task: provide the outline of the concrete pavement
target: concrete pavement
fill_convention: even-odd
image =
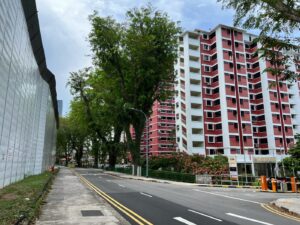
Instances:
[[[46,203],[42,208],[42,212],[36,223],[38,225],[79,225],[127,225],[130,224],[104,200],[100,198],[92,191],[80,182],[79,178],[75,175],[71,169],[65,168],[61,168],[46,199]]]

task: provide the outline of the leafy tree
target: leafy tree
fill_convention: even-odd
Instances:
[[[96,13],[90,17],[92,28],[89,38],[93,53],[93,62],[96,68],[105,74],[110,83],[114,85],[114,91],[111,93],[118,103],[119,111],[127,112],[121,116],[122,121],[127,138],[129,148],[135,165],[140,165],[140,144],[145,122],[143,114],[135,110],[141,110],[148,116],[150,115],[153,103],[157,100],[161,100],[167,98],[171,92],[171,86],[175,77],[173,69],[174,62],[177,58],[177,37],[180,31],[176,24],[170,20],[166,14],[155,10],[150,6],[128,11],[125,23],[119,23],[110,17],[104,18],[100,17]],[[131,137],[130,126],[132,126],[135,132],[135,138]]]
[[[100,99],[97,98],[97,93],[94,92],[90,82],[89,78],[93,76],[94,71],[90,68],[86,68],[77,72],[72,72],[69,79],[68,84],[70,87],[71,92],[74,96],[75,101],[79,101],[84,112],[81,111],[86,122],[89,130],[90,135],[90,139],[92,143],[92,150],[94,157],[94,167],[98,167],[99,154],[101,142],[106,143],[106,137],[111,131],[110,124],[105,121],[105,114],[102,107],[103,103]]]
[[[69,125],[71,129],[73,142],[73,148],[76,152],[75,157],[77,164],[78,167],[82,167],[82,160],[84,147],[87,148],[88,146],[87,142],[89,141],[89,132],[86,120],[83,113],[84,111],[84,106],[82,102],[82,101],[77,100],[73,100],[71,103],[71,108],[70,112],[68,116],[69,121]]]
[[[262,45],[260,49],[261,57],[266,57],[273,65],[272,69],[267,67],[266,72],[270,72],[274,75],[278,76],[281,80],[295,80],[300,76],[290,69],[289,63],[294,63],[296,60],[294,56],[295,51],[299,49],[300,39],[294,33],[299,30],[300,20],[300,6],[298,0],[217,0],[221,2],[225,8],[231,8],[235,10],[234,25],[237,26],[241,26],[246,29],[258,29],[261,31],[256,41],[259,41]],[[279,51],[284,50],[286,54],[282,55]]]
[[[63,158],[65,159],[65,165],[67,166],[69,162],[70,157],[72,153],[75,149],[76,141],[76,135],[71,125],[70,120],[68,117],[62,118],[61,116],[60,121],[60,126],[57,133],[57,154],[56,152],[57,157],[57,161],[58,161]]]
[[[295,146],[288,151],[288,155],[289,153],[290,157],[285,158],[283,161],[285,168],[289,170],[290,173],[294,173],[294,171],[300,171],[300,134],[297,134],[296,136],[297,142]]]

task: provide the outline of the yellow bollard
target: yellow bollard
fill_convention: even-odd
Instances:
[[[294,192],[296,192],[296,178],[295,177],[291,177],[291,184],[292,192],[296,193]]]
[[[261,180],[260,178],[261,182],[261,187],[262,191],[267,191],[268,189],[267,185],[266,176],[261,176]]]
[[[272,178],[271,183],[272,181],[272,190],[273,192],[277,192],[277,183],[276,179]]]

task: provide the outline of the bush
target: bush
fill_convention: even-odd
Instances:
[[[195,175],[191,174],[175,172],[168,171],[150,170],[149,171],[149,177],[161,179],[164,179],[169,180],[182,182],[195,183]]]

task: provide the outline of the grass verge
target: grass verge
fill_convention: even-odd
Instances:
[[[39,175],[29,176],[22,180],[10,185],[0,189],[0,225],[21,224],[29,223],[35,219],[39,212],[40,207],[48,189],[50,188],[52,181],[57,171],[53,172],[45,172]]]

